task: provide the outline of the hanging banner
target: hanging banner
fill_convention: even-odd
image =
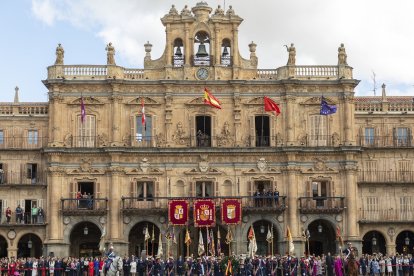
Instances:
[[[172,225],[186,225],[188,221],[189,217],[189,204],[187,200],[170,200],[168,204],[168,210],[169,224]]]
[[[195,227],[211,227],[215,226],[215,204],[213,200],[209,199],[204,199],[206,200],[196,200],[194,203],[194,223]]]
[[[240,199],[226,199],[222,202],[221,209],[221,219],[224,224],[231,225],[238,224],[241,222],[242,212],[242,208]]]

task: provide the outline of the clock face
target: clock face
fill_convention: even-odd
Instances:
[[[209,72],[207,68],[199,68],[196,73],[197,78],[201,80],[206,80],[208,78],[209,74]]]

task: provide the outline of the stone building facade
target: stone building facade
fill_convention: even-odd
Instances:
[[[114,44],[107,44],[107,65],[65,65],[62,45],[57,46],[55,64],[48,68],[47,79],[43,81],[49,92],[49,101],[45,103],[20,103],[17,96],[14,103],[0,103],[0,136],[1,194],[0,255],[21,256],[58,255],[99,255],[98,244],[102,235],[106,242],[112,242],[119,254],[157,254],[160,231],[164,251],[176,256],[189,254],[184,242],[186,227],[168,226],[168,201],[173,198],[186,198],[191,204],[195,198],[212,198],[218,207],[223,198],[240,198],[243,207],[242,224],[230,227],[234,237],[230,250],[223,240],[229,228],[223,224],[219,215],[213,233],[220,231],[223,252],[247,253],[249,226],[254,226],[258,245],[258,254],[285,253],[287,249],[286,228],[291,230],[296,254],[338,252],[340,244],[338,233],[360,252],[411,252],[413,248],[413,153],[411,127],[414,121],[412,97],[388,97],[384,84],[381,97],[356,97],[354,90],[358,83],[353,77],[343,44],[338,49],[338,64],[326,66],[296,65],[294,44],[288,47],[287,65],[272,69],[257,69],[256,43],[249,43],[250,56],[247,60],[239,54],[238,29],[243,20],[230,6],[226,11],[219,7],[214,10],[202,1],[190,10],[187,6],[179,12],[174,6],[161,20],[166,30],[166,43],[163,55],[157,59],[151,58],[151,43],[145,43],[144,69],[125,68],[116,64]],[[205,87],[221,102],[221,110],[202,102]],[[263,101],[265,96],[275,101],[281,109],[281,115],[265,111]],[[188,227],[193,242],[188,249],[196,255],[199,232],[190,221]],[[337,106],[336,114],[320,115],[322,97],[328,104]],[[279,202],[256,195],[279,192]],[[45,216],[36,216],[31,212],[34,206],[43,208]],[[14,216],[19,204],[23,211],[22,222]],[[8,206],[13,212],[9,224],[4,215]],[[165,239],[165,232],[174,233],[175,242]],[[304,229],[309,229],[310,237],[307,243],[302,235]],[[267,231],[273,232],[273,243],[266,242]],[[145,107],[145,128],[142,123],[142,102]],[[143,235],[147,230],[152,238],[145,242]]]

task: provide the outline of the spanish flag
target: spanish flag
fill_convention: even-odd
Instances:
[[[340,243],[340,246],[343,247],[344,245],[341,233],[340,227],[337,225],[336,228],[337,228],[337,232],[336,234],[337,238]]]
[[[219,100],[215,98],[207,88],[204,88],[204,103],[219,109],[221,109],[221,104]]]
[[[233,275],[232,267],[232,263],[230,257],[228,260],[227,267],[225,273],[226,276],[229,275]]]

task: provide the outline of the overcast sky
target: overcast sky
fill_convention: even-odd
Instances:
[[[238,15],[244,19],[239,29],[239,46],[242,56],[249,58],[248,44],[253,40],[257,45],[257,54],[259,58],[259,68],[276,68],[286,64],[287,54],[284,44],[294,43],[297,51],[296,64],[301,65],[337,65],[337,47],[344,42],[348,56],[348,64],[354,68],[354,78],[362,80],[357,89],[357,95],[374,95],[373,71],[376,75],[377,95],[381,95],[381,83],[387,83],[387,95],[414,95],[414,71],[410,64],[414,61],[414,39],[413,35],[414,23],[414,1],[410,0],[391,1],[386,0],[226,0],[226,10],[230,4]],[[15,85],[20,86],[20,101],[47,101],[47,90],[40,81],[47,77],[46,67],[54,63],[56,45],[61,42],[65,50],[65,64],[106,64],[105,44],[112,42],[116,49],[116,61],[118,65],[129,68],[142,68],[145,54],[143,44],[149,40],[153,45],[152,58],[158,58],[164,50],[165,34],[160,18],[168,12],[173,3],[179,11],[187,4],[192,8],[198,1],[191,0],[4,0],[0,12],[0,21],[2,28],[0,79],[0,101],[13,101]],[[218,5],[224,6],[224,0],[211,0],[207,3],[215,9]]]

